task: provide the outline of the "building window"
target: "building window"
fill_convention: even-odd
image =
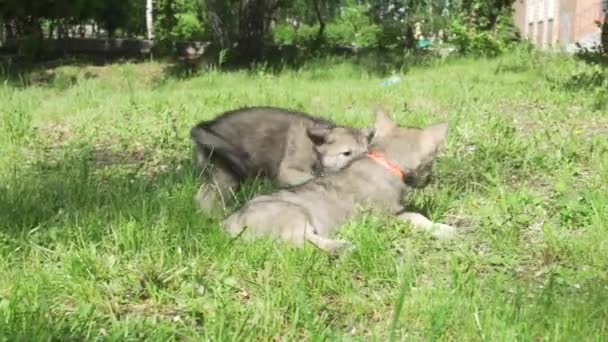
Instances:
[[[526,4],[526,22],[529,23],[533,22],[535,20],[535,16],[534,12],[535,8],[535,4],[536,0],[527,0],[525,6]]]
[[[546,2],[546,10],[547,10],[546,14],[546,18],[549,19],[553,19],[555,15],[555,4],[556,0],[545,0]]]
[[[556,4],[558,0],[527,0],[526,3],[526,22],[535,22],[544,21],[555,18],[556,12]],[[608,0],[601,0],[604,1],[608,1]]]
[[[536,16],[535,20],[538,21],[544,20],[545,14],[545,0],[537,0],[536,3],[536,10],[535,12]]]

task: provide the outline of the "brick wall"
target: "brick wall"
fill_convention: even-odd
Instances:
[[[568,51],[573,51],[576,42],[580,42],[586,45],[594,44],[600,41],[600,30],[594,21],[603,20],[604,10],[608,9],[608,0],[516,0],[514,6],[514,21],[524,37],[537,46],[543,48],[558,46]]]

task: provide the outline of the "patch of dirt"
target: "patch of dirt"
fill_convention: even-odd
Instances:
[[[513,123],[517,131],[525,135],[529,135],[538,130],[539,127],[542,127],[543,123],[539,121],[530,118],[530,113],[535,113],[555,110],[554,106],[549,106],[548,104],[537,101],[523,102],[501,101],[497,103],[496,114],[503,116],[509,117],[513,119]]]
[[[146,161],[147,151],[141,143],[136,142],[127,150],[121,149],[119,150],[117,145],[99,143],[95,145],[92,154],[94,163],[100,166],[125,165],[132,165],[142,163]]]
[[[57,165],[65,161],[66,154],[73,154],[80,150],[90,157],[89,161],[94,165],[95,172],[101,175],[110,175],[118,171],[134,172],[140,175],[153,176],[166,171],[173,167],[178,170],[189,155],[182,156],[179,152],[172,149],[167,150],[145,145],[137,141],[131,141],[126,145],[115,139],[101,139],[91,145],[78,143],[80,137],[73,127],[65,123],[49,123],[33,127],[38,134],[38,139],[35,144],[23,147],[23,155],[25,160],[34,164],[38,164],[42,167]]]
[[[600,136],[608,137],[608,119],[604,118],[599,118],[595,117],[587,120],[583,120],[579,123],[575,124],[574,134],[578,135],[582,135],[586,140],[590,140],[595,137]]]
[[[48,144],[45,145],[45,148],[55,148],[63,146],[69,141],[73,139],[75,136],[72,129],[68,124],[64,123],[49,123],[41,125],[32,127]]]
[[[150,299],[140,302],[120,302],[113,298],[101,305],[97,305],[97,311],[106,314],[111,314],[119,320],[127,319],[133,317],[139,317],[154,321],[165,321],[184,324],[201,327],[204,325],[204,313],[173,303],[155,303]],[[54,306],[53,312],[59,316],[75,314],[78,310],[78,303],[73,299],[69,299],[58,305]]]

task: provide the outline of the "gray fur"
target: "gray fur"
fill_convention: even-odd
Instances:
[[[228,202],[233,192],[245,178],[262,176],[271,179],[277,186],[287,187],[305,183],[324,171],[333,171],[341,169],[356,156],[366,152],[370,131],[338,126],[329,121],[300,112],[271,107],[251,107],[226,112],[213,120],[201,122],[191,129],[191,138],[194,145],[196,162],[205,170],[208,180],[200,188],[196,198],[202,209],[211,212],[222,207]]]
[[[274,236],[301,246],[307,241],[333,254],[351,245],[347,242],[333,239],[342,224],[355,215],[360,208],[369,208],[396,214],[403,212],[401,201],[409,185],[415,187],[424,187],[429,179],[434,158],[447,133],[447,124],[441,124],[422,129],[398,127],[384,110],[376,110],[375,136],[369,149],[384,156],[406,174],[406,182],[367,156],[360,156],[355,159],[343,170],[317,178],[303,185],[269,194],[255,197],[221,223],[223,229],[232,236],[240,235],[247,238],[253,238],[261,236]],[[453,227],[433,223],[420,214],[412,213],[402,213],[398,217],[411,223],[415,226],[431,232],[435,237],[447,237],[453,233]]]

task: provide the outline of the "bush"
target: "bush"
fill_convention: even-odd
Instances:
[[[367,15],[363,6],[345,7],[340,15],[335,21],[327,22],[323,37],[318,37],[319,29],[319,25],[302,25],[296,28],[291,25],[285,24],[275,26],[272,32],[273,40],[276,44],[287,45],[295,44],[306,47],[318,47],[319,43],[326,48],[330,48],[339,46],[370,47],[378,46],[378,38],[381,32],[381,28],[377,25],[373,24]]]
[[[608,73],[603,68],[596,66],[584,70],[572,73],[570,77],[566,78],[562,83],[563,87],[567,90],[578,91],[591,89],[596,88],[608,88]]]
[[[489,57],[494,57],[505,51],[506,44],[497,38],[492,32],[486,31],[478,31],[477,29],[468,27],[455,20],[451,27],[452,35],[451,42],[456,45],[457,49],[462,54]]]
[[[325,38],[327,42],[330,46],[353,45],[355,38],[355,34],[353,28],[343,23],[332,23],[327,26],[325,34]]]
[[[295,43],[297,39],[296,38],[296,32],[295,28],[291,25],[286,24],[282,24],[274,27],[272,32],[273,42],[280,45],[291,45]]]
[[[591,64],[608,65],[608,12],[607,12],[603,21],[596,21],[597,26],[601,29],[601,39],[600,43],[593,46],[582,46],[578,43],[576,43],[577,46],[576,57],[586,62]]]
[[[403,25],[396,21],[392,21],[392,22],[384,24],[380,29],[377,36],[378,46],[385,48],[391,49],[396,48],[399,46],[404,45],[402,39],[405,34],[403,32]]]
[[[319,26],[315,25],[312,26],[308,25],[301,25],[296,32],[296,38],[295,43],[298,45],[305,46],[307,47],[312,46],[317,39],[318,35]]]
[[[535,68],[540,63],[538,54],[531,43],[525,41],[516,45],[507,53],[500,57],[495,72],[498,73],[513,73],[526,72]]]
[[[344,44],[353,45],[357,47],[374,47],[378,45],[378,37],[381,31],[380,27],[372,22],[367,14],[367,10],[365,6],[360,5],[344,7],[339,17],[335,24],[343,27],[342,31],[345,37],[341,43]]]
[[[196,40],[204,38],[205,31],[202,24],[194,13],[183,13],[176,16],[177,20],[176,24],[173,28],[171,32],[171,37],[176,40]]]

